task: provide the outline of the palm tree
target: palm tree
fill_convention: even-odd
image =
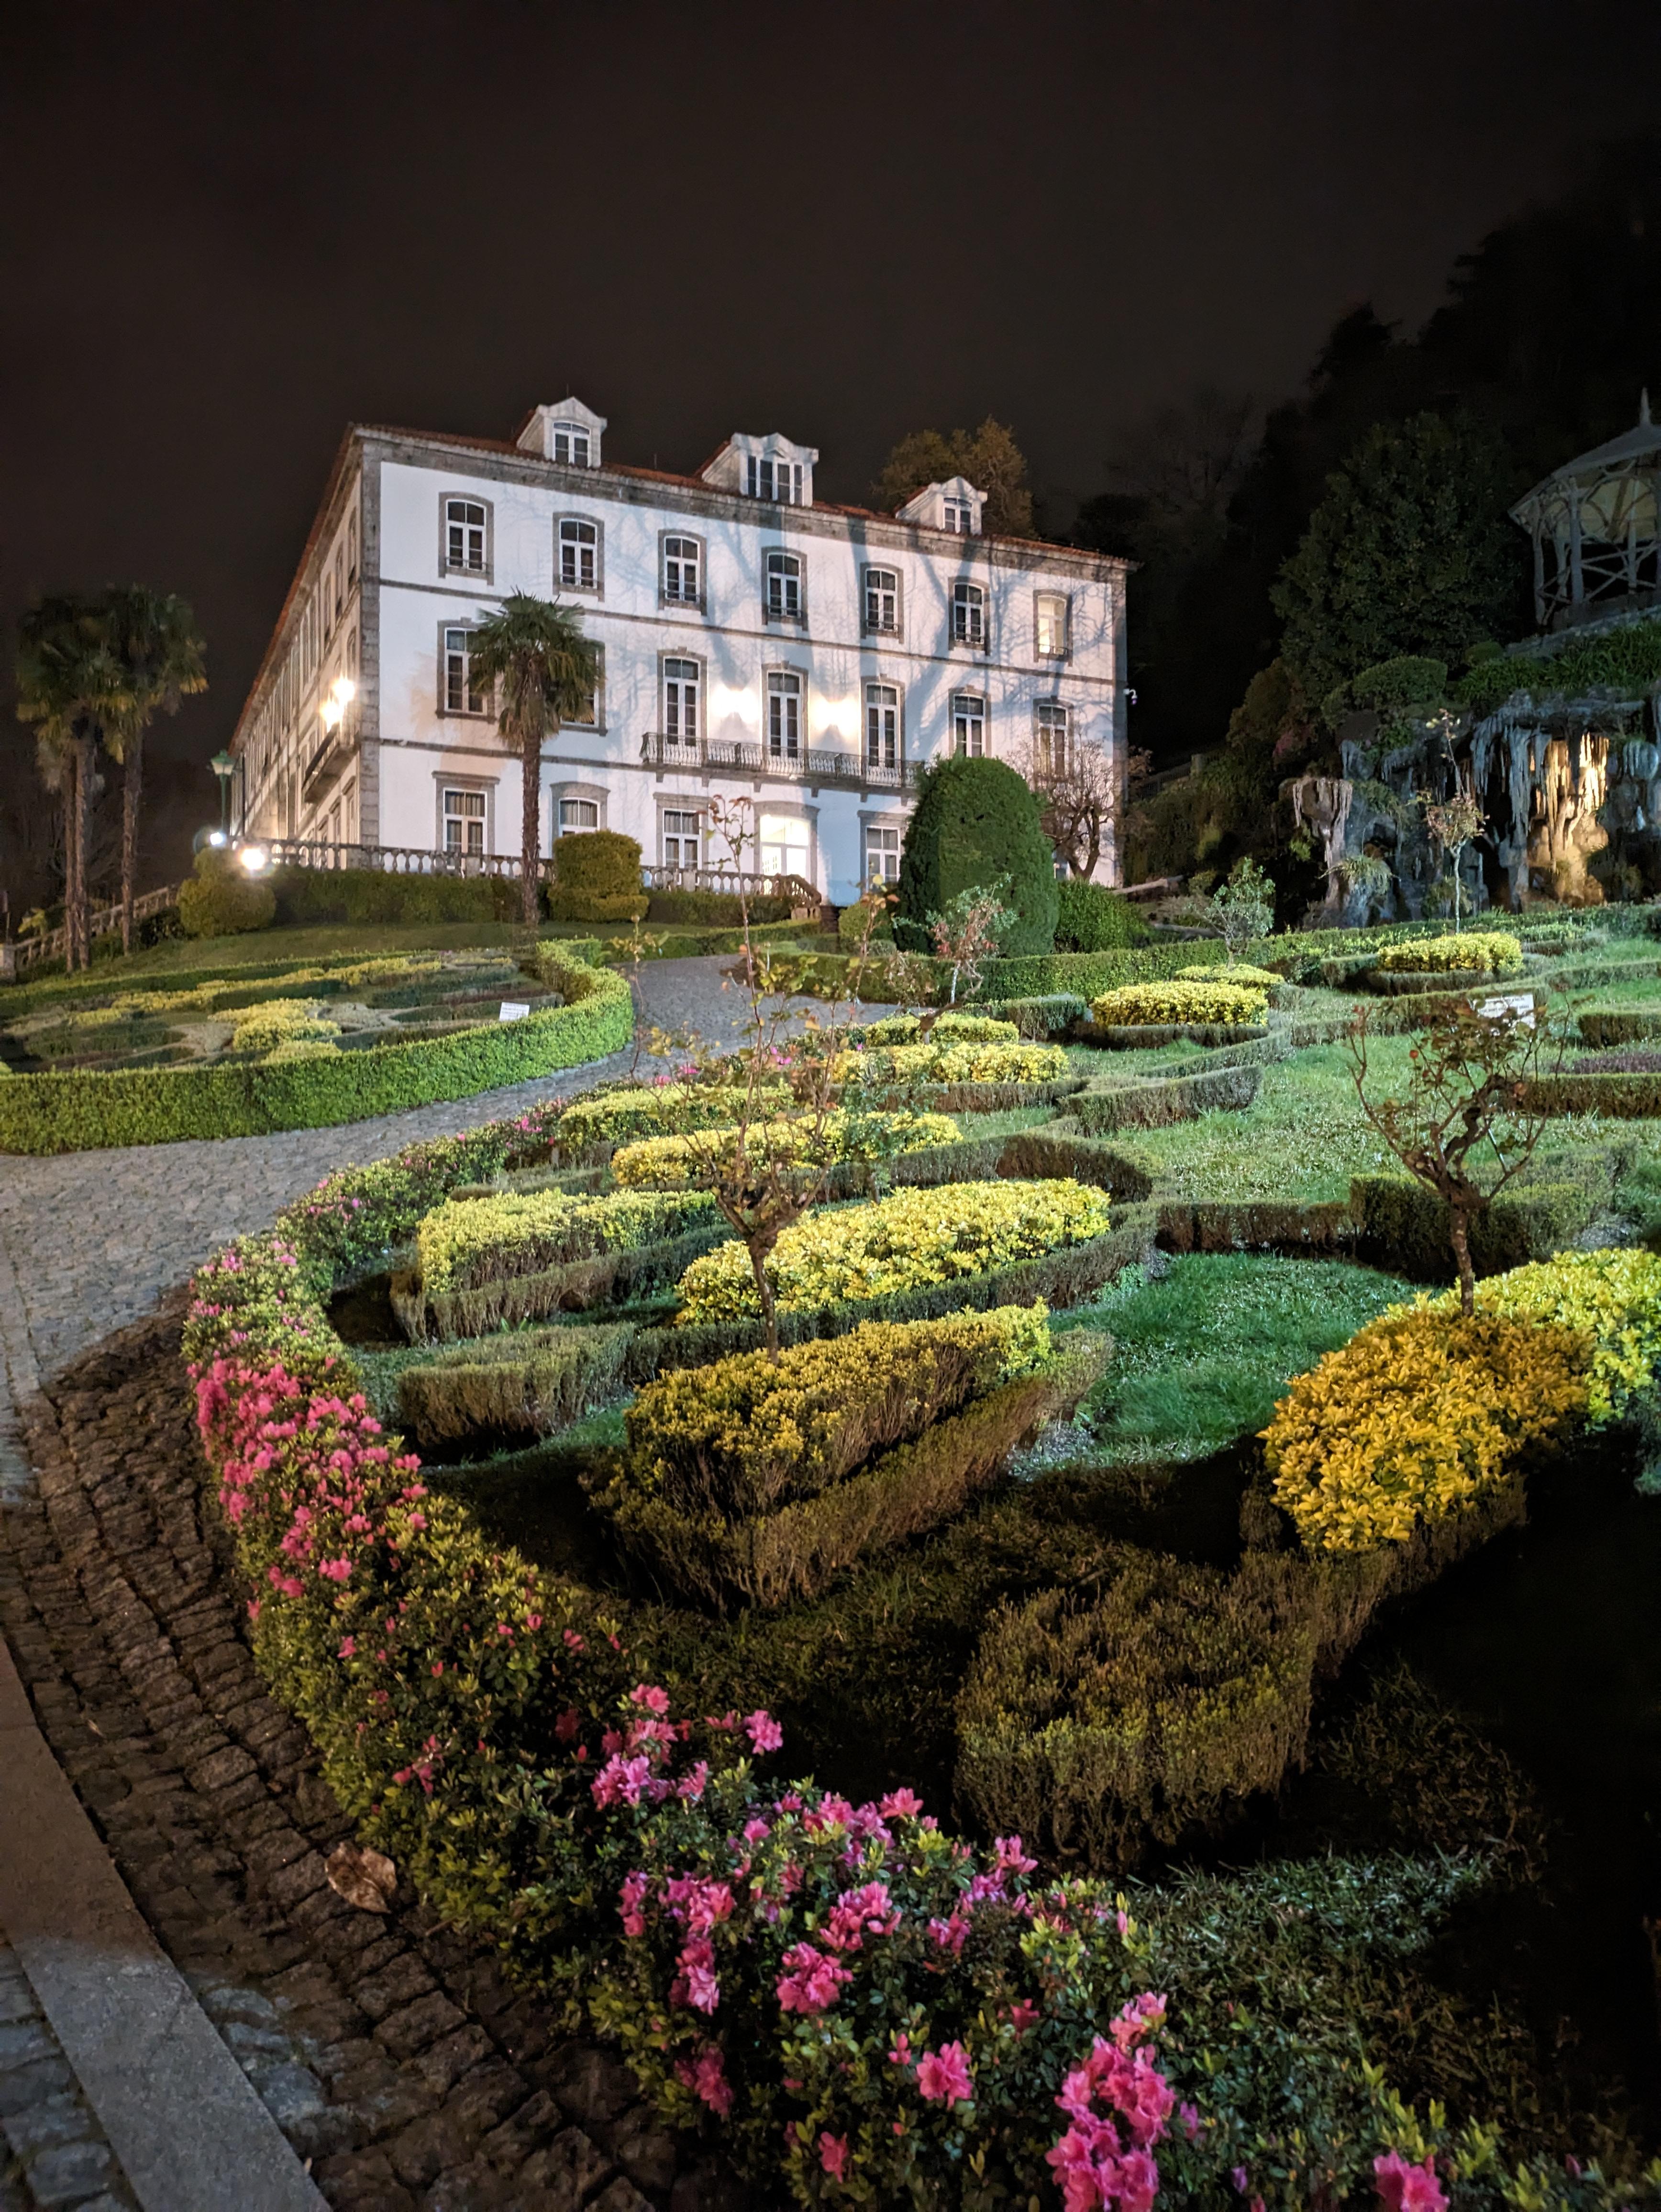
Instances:
[[[582,634],[576,613],[526,592],[508,593],[499,611],[484,617],[469,637],[469,678],[480,691],[499,687],[498,728],[505,743],[519,750],[522,765],[521,912],[525,927],[533,931],[537,923],[539,842],[540,763],[543,743],[565,722],[587,715],[598,685],[599,663],[597,647]]]
[[[44,600],[23,616],[19,629],[16,678],[18,718],[35,727],[39,765],[46,786],[64,794],[66,867],[65,901],[66,968],[89,966],[87,867],[89,822],[98,744],[106,730],[131,713],[131,693],[124,671],[110,648],[104,601],[61,594]]]
[[[109,751],[123,766],[123,817],[121,881],[123,951],[132,951],[133,908],[144,734],[156,711],[177,712],[182,696],[205,690],[204,645],[187,601],[134,586],[110,592],[106,604],[109,645],[126,678],[130,696],[124,711],[110,721],[105,735]]]

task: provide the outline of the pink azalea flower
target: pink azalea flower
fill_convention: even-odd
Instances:
[[[800,1942],[786,1954],[782,1963],[788,1971],[776,1983],[776,1994],[782,2011],[807,2014],[820,2013],[835,2002],[841,1987],[853,1977],[836,1959],[822,1955],[812,1945]]]
[[[681,2059],[676,2063],[675,2071],[678,2077],[721,2118],[730,2114],[734,2092],[725,2078],[723,2054],[719,2045],[705,2044],[695,2060]]]
[[[1409,2163],[1398,2151],[1393,2149],[1375,2158],[1373,2169],[1379,2202],[1390,2212],[1446,2212],[1448,2200],[1435,2175],[1433,2154],[1427,2154],[1422,2165]]]
[[[667,1714],[670,1707],[670,1698],[667,1691],[660,1686],[641,1684],[630,1692],[630,1702],[644,1707],[655,1715],[661,1717]]]
[[[758,1710],[745,1718],[743,1725],[749,1736],[753,1750],[758,1754],[780,1750],[783,1739],[782,1727],[764,1710]]]
[[[820,2163],[824,2171],[839,2183],[844,2179],[849,2152],[849,2145],[846,2138],[836,2136],[824,2130],[819,2136]]]
[[[906,1817],[914,1816],[922,1813],[923,1802],[908,1788],[903,1788],[884,1796],[879,1802],[879,1810],[885,1818]]]
[[[961,2042],[955,2041],[944,2045],[939,2051],[925,2051],[917,2066],[917,2084],[920,2094],[928,2100],[948,2103],[973,2098],[973,2082],[966,2053]]]

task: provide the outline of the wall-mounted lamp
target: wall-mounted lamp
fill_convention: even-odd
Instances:
[[[356,696],[356,684],[351,680],[343,676],[338,678],[319,706],[319,712],[326,731],[332,733],[341,726],[347,708]]]

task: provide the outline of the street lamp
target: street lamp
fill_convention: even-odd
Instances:
[[[231,780],[235,771],[236,763],[228,750],[222,750],[210,760],[209,764],[220,782],[222,805],[221,843],[224,842],[228,836],[228,816]]]

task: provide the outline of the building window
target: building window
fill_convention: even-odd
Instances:
[[[348,542],[348,584],[356,582],[358,570],[357,535],[358,525],[355,517],[349,522]]]
[[[552,459],[558,463],[585,468],[590,465],[590,438],[587,428],[568,424],[555,424],[552,432]]]
[[[1041,593],[1035,597],[1036,652],[1040,658],[1066,658],[1069,652],[1069,600],[1065,595]]]
[[[864,629],[869,634],[893,634],[898,631],[899,578],[897,572],[882,568],[867,568],[864,573]]]
[[[985,754],[986,702],[979,695],[960,693],[954,696],[952,704],[953,749],[958,757],[979,757]]]
[[[443,667],[442,704],[445,714],[483,714],[489,711],[487,698],[473,683],[471,669],[469,630],[465,628],[447,628],[443,634]]]
[[[952,635],[953,641],[964,643],[978,649],[985,644],[985,595],[983,588],[973,583],[960,581],[953,586]]]
[[[662,595],[666,603],[700,606],[703,602],[703,544],[698,538],[670,534],[663,539],[663,577]]]
[[[445,787],[441,794],[444,850],[448,854],[482,858],[485,852],[486,794],[478,790]]]
[[[700,733],[701,665],[694,659],[667,658],[663,661],[663,734],[667,747],[685,748],[696,754]]]
[[[599,826],[598,801],[583,799],[562,799],[558,803],[558,833],[562,835],[595,830]]]
[[[777,503],[800,504],[802,490],[802,465],[779,459],[752,455],[745,458],[745,492],[748,496]]]
[[[901,852],[901,832],[897,829],[868,824],[865,831],[865,879],[868,884],[897,884],[899,873]]]
[[[1039,701],[1035,706],[1034,766],[1040,778],[1060,777],[1067,772],[1069,744],[1069,710],[1064,703],[1056,701]]]
[[[812,836],[810,823],[799,817],[761,815],[758,825],[759,867],[767,875],[794,874],[811,882]]]
[[[558,579],[561,588],[592,592],[599,589],[599,529],[593,523],[568,516],[558,524]]]
[[[765,612],[769,619],[799,621],[802,614],[802,564],[800,557],[782,551],[768,552],[765,561]]]
[[[942,501],[944,529],[949,533],[964,535],[974,534],[974,508],[971,503],[964,500],[946,498]]]
[[[445,501],[445,546],[444,566],[447,572],[485,575],[489,568],[489,512],[484,502],[460,498],[449,498]]]
[[[899,694],[897,687],[872,682],[865,686],[866,724],[866,760],[867,766],[891,769],[897,765],[899,744]]]
[[[696,870],[700,864],[699,842],[699,817],[696,811],[666,810],[662,813],[660,831],[663,866],[672,868]]]
[[[800,759],[801,679],[791,672],[777,672],[769,674],[767,680],[768,709],[768,747],[770,760],[795,762]]]

